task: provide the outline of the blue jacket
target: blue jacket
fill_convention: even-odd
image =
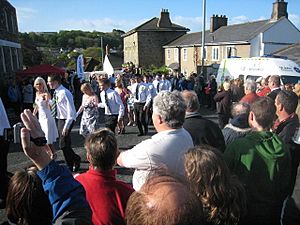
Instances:
[[[50,202],[52,206],[53,216],[53,224],[92,224],[91,219],[92,214],[88,203],[85,196],[85,191],[81,184],[73,178],[72,174],[67,167],[61,166],[54,161],[51,161],[44,169],[38,172],[38,175],[42,181],[44,190],[47,194]],[[55,223],[58,219],[61,223]]]

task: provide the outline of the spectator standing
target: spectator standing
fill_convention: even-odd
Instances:
[[[231,94],[233,103],[234,102],[239,102],[243,97],[245,95],[244,90],[241,79],[240,78],[236,78],[233,82],[233,85],[232,83],[230,90],[231,88]]]
[[[2,101],[1,96],[0,99],[0,150],[0,185],[0,209],[5,208],[5,203],[7,194],[9,178],[7,170],[7,159],[9,148],[9,143],[5,138],[4,134],[4,130],[10,128],[10,124],[7,116],[5,108]]]
[[[175,72],[175,76],[174,74],[171,80],[171,84],[172,86],[171,90],[174,91],[174,90],[181,91],[180,88],[180,81],[181,79],[180,74],[179,72]]]
[[[246,103],[240,102],[239,103],[235,103],[233,104],[231,112],[232,118],[226,126],[224,127],[222,131],[224,136],[226,146],[227,145],[228,145],[237,139],[246,136],[250,131],[251,133],[251,129],[249,125],[248,120],[250,109],[250,105]]]
[[[214,100],[217,104],[217,109],[219,125],[220,129],[223,129],[228,122],[230,117],[230,112],[232,100],[231,102],[230,85],[230,83],[226,82],[223,83],[223,88],[214,96]]]
[[[222,152],[225,150],[225,145],[224,138],[222,132],[218,126],[218,125],[211,121],[202,117],[199,112],[200,107],[198,98],[197,94],[193,91],[183,91],[182,96],[185,102],[186,106],[186,111],[185,120],[183,126],[190,134],[193,140],[194,145],[206,144],[214,147],[218,149]]]
[[[155,76],[155,78],[152,83],[153,83],[153,85],[156,91],[156,93],[159,93],[160,89],[159,87],[160,85],[161,79],[161,75],[159,74]]]
[[[244,83],[244,87],[245,97],[244,95],[240,101],[241,102],[242,102],[246,103],[251,104],[259,98],[257,94],[256,93],[256,82],[253,80],[246,80],[245,85]]]
[[[260,88],[258,88],[257,93],[258,96],[261,97],[267,96],[271,91],[271,90],[268,86],[268,81],[269,77],[265,78],[259,77],[261,78],[258,78],[256,82],[259,82],[260,84]]]
[[[132,194],[128,202],[126,210],[126,224],[129,225],[200,225],[205,225],[203,218],[201,205],[197,198],[189,189],[188,185],[174,176],[157,174],[159,175],[154,175],[146,181],[141,190]]]
[[[280,91],[281,90],[280,87],[280,76],[276,75],[272,75],[272,77],[271,75],[268,81],[268,87],[270,88],[271,92],[269,92],[267,96],[274,100],[274,102],[277,95]]]
[[[215,110],[216,108],[216,102],[214,98],[217,93],[218,89],[218,87],[215,76],[213,75],[211,75],[211,80],[209,84],[210,90],[209,95],[210,93],[210,104],[211,104],[210,106],[212,110]]]
[[[147,121],[146,121],[148,125],[151,124],[152,124],[152,120],[153,106],[153,101],[154,97],[158,94],[157,93],[152,82],[150,81],[150,77],[148,75],[144,75],[143,79],[144,83],[147,87],[150,93],[151,97],[151,101],[149,107],[147,107],[146,117]]]
[[[296,115],[297,113],[299,120],[300,118],[300,83],[296,83],[298,84],[295,84],[294,91],[298,97],[298,105],[296,111]]]
[[[10,105],[14,110],[16,115],[19,116],[20,112],[20,105],[22,97],[21,94],[20,90],[18,86],[15,81],[16,80],[11,79],[9,80],[8,93],[7,92]]]
[[[131,186],[116,180],[116,171],[112,169],[116,162],[118,151],[117,141],[114,134],[109,129],[103,129],[93,133],[86,139],[85,146],[87,153],[87,159],[90,164],[89,170],[86,172],[75,177],[83,186],[86,192],[86,196],[92,210],[93,214],[92,220],[94,225],[111,224],[125,225],[125,211],[127,202],[130,196],[134,191]]]
[[[83,136],[86,137],[93,132],[100,128],[99,117],[99,112],[98,107],[99,101],[98,97],[94,92],[94,91],[89,83],[85,83],[81,85],[81,92],[83,93],[81,106],[79,108],[76,114],[76,118],[77,117],[83,112],[83,114],[81,118],[80,127],[79,133]]]
[[[224,156],[228,166],[232,173],[236,174],[244,186],[246,191],[247,199],[247,214],[240,223],[242,225],[254,224],[259,225],[278,225],[280,220],[281,211],[284,199],[288,196],[290,177],[290,156],[288,150],[286,150],[282,141],[276,134],[269,132],[275,118],[276,110],[273,99],[266,97],[262,97],[251,105],[249,116],[249,124],[252,128],[252,132],[242,138],[238,139],[227,146]]]
[[[292,165],[291,170],[292,168],[291,184],[290,191],[292,192],[294,186],[297,173],[297,169],[300,161],[300,145],[294,143],[293,138],[296,132],[299,127],[299,118],[295,112],[298,104],[298,98],[295,93],[291,91],[281,90],[277,95],[275,101],[277,120],[275,124],[273,132],[277,134],[282,140],[285,144],[289,150],[291,155]]]
[[[101,101],[102,102],[98,104],[101,108],[105,108],[105,113],[104,117],[105,121],[105,127],[110,129],[111,131],[115,133],[115,130],[117,125],[123,118],[125,111],[125,109],[122,101],[120,96],[115,90],[111,89],[110,79],[104,78],[99,81],[99,86],[101,91],[100,95]]]
[[[23,109],[30,109],[32,112],[33,108],[33,102],[34,98],[33,87],[29,80],[26,80],[24,83],[23,87],[22,88],[23,104]]]
[[[242,185],[235,176],[232,176],[219,150],[205,145],[201,145],[190,149],[186,154],[185,152],[184,160],[186,176],[191,189],[197,196],[202,205],[206,224],[214,225],[223,224],[237,224],[246,211],[246,200],[245,191]]]
[[[158,133],[147,140],[140,143],[131,149],[120,153],[117,161],[119,165],[129,168],[134,168],[136,169],[133,176],[133,186],[135,190],[139,190],[146,180],[149,174],[152,171],[158,168],[163,167],[172,173],[179,175],[184,175],[183,163],[182,159],[183,155],[189,148],[193,146],[193,142],[189,133],[182,127],[184,122],[185,112],[186,108],[185,103],[179,92],[161,92],[154,98],[153,109],[153,116],[152,116],[154,127]]]

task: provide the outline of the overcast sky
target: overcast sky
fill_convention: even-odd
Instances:
[[[78,30],[93,31],[112,31],[112,29],[119,29],[127,31],[147,20],[159,16],[161,8],[165,8],[169,10],[172,22],[188,27],[194,32],[202,30],[202,0],[110,0],[106,1],[100,0],[7,0],[16,8],[17,12],[19,29],[21,32],[40,31]],[[209,19],[212,14],[226,15],[229,19],[229,24],[245,22],[270,18],[272,10],[272,3],[276,0],[207,0],[207,26],[209,23]],[[289,18],[300,30],[300,0],[288,0],[288,6]]]

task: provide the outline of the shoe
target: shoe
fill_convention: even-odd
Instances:
[[[138,136],[143,136],[145,134],[142,133],[140,133],[136,136],[140,137]]]
[[[127,126],[132,126],[134,124],[132,122],[128,122]]]
[[[132,126],[135,127],[136,125],[134,122]]]

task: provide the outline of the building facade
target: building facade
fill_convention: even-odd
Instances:
[[[170,17],[168,10],[163,9],[160,14],[160,18],[155,17],[148,21],[133,29],[129,31],[123,35],[124,45],[124,63],[133,62],[137,66],[144,67],[148,67],[152,65],[157,66],[161,66],[165,64],[164,59],[164,50],[162,46],[180,37],[185,34],[189,29],[173,23],[171,22]]]
[[[223,59],[230,57],[255,57],[272,54],[280,49],[284,48],[300,41],[300,32],[288,18],[287,6],[287,2],[277,0],[273,4],[272,17],[268,20],[264,20],[232,25],[227,25],[228,20],[226,16],[212,15],[210,23],[210,29],[205,32],[205,58],[204,62],[209,74],[216,70]],[[183,73],[187,74],[200,72],[202,61],[202,32],[191,33],[186,34],[164,46],[165,58],[165,64],[172,69],[177,68]]]
[[[3,86],[5,88],[10,77],[14,78],[16,70],[21,69],[23,65],[22,60],[21,45],[18,40],[18,26],[15,8],[6,0],[0,0],[0,90],[3,90]]]

